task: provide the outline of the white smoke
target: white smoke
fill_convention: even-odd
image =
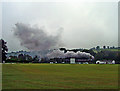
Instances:
[[[47,57],[50,58],[65,58],[65,55],[62,51],[58,50],[53,50],[52,52],[47,54]]]
[[[59,50],[55,50],[52,52],[47,54],[47,57],[50,58],[67,58],[71,57],[78,58],[89,58],[94,59],[94,55],[93,57],[90,53],[80,52],[76,52],[78,53],[72,52],[73,51],[67,52],[65,53]]]

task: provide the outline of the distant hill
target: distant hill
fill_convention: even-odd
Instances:
[[[29,51],[24,51],[12,52],[7,53],[7,57],[12,56],[18,56],[20,54],[30,55],[32,58],[36,56],[37,55],[39,57],[43,57],[48,53],[54,51],[52,50],[46,50],[42,51],[31,51],[27,52]]]

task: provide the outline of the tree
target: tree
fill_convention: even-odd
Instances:
[[[103,60],[104,56],[104,55],[103,51],[98,52],[95,56],[95,60]]]
[[[0,62],[6,61],[6,57],[7,58],[6,56],[8,49],[6,45],[8,43],[6,42],[2,39],[0,39]]]
[[[25,60],[30,61],[32,61],[32,57],[29,55],[24,55],[25,59]]]
[[[79,51],[77,49],[73,49],[73,52],[77,53]]]
[[[89,53],[89,50],[88,49],[84,49],[80,52],[84,52]]]
[[[106,46],[103,46],[103,49],[106,49]]]
[[[65,54],[67,52],[66,48],[59,48],[62,52],[63,50]]]
[[[37,55],[33,58],[33,62],[39,62],[39,59]]]
[[[20,61],[24,61],[25,59],[23,54],[19,54],[18,57],[19,62]]]
[[[97,46],[96,49],[100,49],[100,46]]]
[[[89,53],[94,56],[95,56],[96,53],[91,49],[90,50],[86,49],[84,49],[80,52],[84,52]]]

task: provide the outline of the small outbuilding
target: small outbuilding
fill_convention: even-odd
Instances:
[[[97,59],[96,64],[115,64],[115,60],[98,60]]]
[[[70,58],[70,62],[71,64],[75,64],[75,58]]]

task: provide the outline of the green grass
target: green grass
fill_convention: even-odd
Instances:
[[[118,65],[116,64],[102,64],[104,65],[99,64],[95,65],[97,64],[3,64],[3,77],[2,82],[3,89],[117,89],[118,87]]]
[[[97,53],[101,51],[112,51],[119,52],[120,50],[118,49],[98,49],[100,50],[93,49],[94,52]]]

